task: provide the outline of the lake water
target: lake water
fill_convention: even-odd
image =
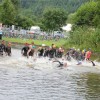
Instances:
[[[84,66],[77,66],[73,64],[66,68],[60,69],[62,68],[57,68],[54,63],[52,63],[45,58],[38,58],[38,61],[36,61],[30,58],[30,59],[25,58],[21,56],[20,51],[21,50],[13,49],[12,52],[12,57],[0,57],[0,100],[100,100],[100,69],[94,68],[96,67]]]

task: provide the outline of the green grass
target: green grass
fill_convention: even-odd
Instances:
[[[63,46],[66,42],[66,40],[65,39],[61,39],[57,41],[53,40],[39,40],[27,39],[13,38],[9,38],[3,37],[3,41],[4,40],[8,42],[22,43],[31,43],[33,40],[36,45],[40,45],[45,44],[47,46],[51,46],[51,44],[54,44],[59,47],[59,46]]]

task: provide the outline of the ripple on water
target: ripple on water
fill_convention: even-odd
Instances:
[[[100,100],[100,74],[97,70],[90,67],[86,68],[82,67],[78,67],[72,66],[62,69],[54,67],[56,66],[49,65],[49,63],[44,64],[42,63],[39,64],[35,63],[34,67],[33,64],[31,60],[27,61],[27,59],[22,57],[21,58],[20,52],[19,50],[14,50],[13,48],[13,52],[15,52],[17,51],[17,57],[15,54],[10,58],[1,58],[3,59],[0,63],[0,100]]]

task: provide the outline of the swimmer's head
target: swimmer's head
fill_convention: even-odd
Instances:
[[[3,39],[1,43],[4,44],[5,44],[5,41]]]
[[[29,45],[27,44],[29,43],[25,43],[25,46]]]
[[[67,67],[67,63],[64,63],[64,67]]]
[[[34,42],[31,42],[32,45],[34,45]]]
[[[11,46],[11,43],[9,41],[8,46]]]

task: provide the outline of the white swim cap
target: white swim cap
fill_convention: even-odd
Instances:
[[[47,46],[44,44],[42,44],[42,46]]]

